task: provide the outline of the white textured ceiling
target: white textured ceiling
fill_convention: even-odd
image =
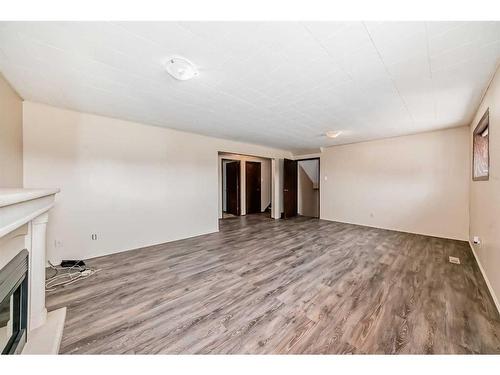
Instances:
[[[318,147],[399,135],[468,124],[500,60],[500,22],[177,22],[0,22],[0,70],[23,98],[60,107],[225,138],[278,147],[294,151],[314,149]],[[201,74],[191,81],[175,81],[164,70],[162,64],[170,55],[180,55],[191,60],[199,67]],[[326,130],[343,130],[342,135],[335,139],[323,137]]]

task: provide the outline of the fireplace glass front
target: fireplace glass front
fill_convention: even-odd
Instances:
[[[23,250],[3,268],[0,271],[0,352],[3,354],[16,354],[21,352],[27,337],[28,283],[28,250]]]

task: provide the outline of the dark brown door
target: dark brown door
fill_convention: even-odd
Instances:
[[[261,164],[258,162],[248,162],[247,160],[245,169],[246,173],[246,214],[261,213]]]
[[[240,161],[234,161],[226,164],[226,212],[235,215],[240,216]]]
[[[298,197],[297,187],[298,181],[298,166],[297,161],[286,159],[284,159],[284,180],[283,184],[284,204],[284,219],[293,217],[297,215]]]

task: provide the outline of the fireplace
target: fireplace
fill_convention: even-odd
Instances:
[[[49,217],[49,211],[55,203],[55,195],[60,189],[0,188],[0,354],[57,354],[62,336],[66,311],[64,307],[47,313],[45,304],[45,278],[46,256],[46,230]]]
[[[0,350],[2,354],[17,354],[21,352],[27,339],[28,299],[28,252],[25,248],[4,267],[0,271]]]

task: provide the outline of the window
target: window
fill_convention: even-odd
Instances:
[[[488,108],[473,132],[473,180],[476,181],[489,180],[489,110]]]

